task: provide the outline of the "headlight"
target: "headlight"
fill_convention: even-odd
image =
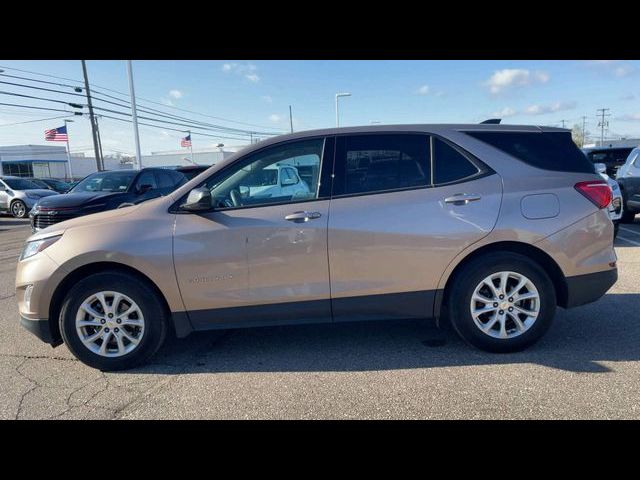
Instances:
[[[20,257],[20,261],[26,259],[44,250],[60,239],[62,235],[57,236],[49,237],[48,238],[27,242],[24,247]]]

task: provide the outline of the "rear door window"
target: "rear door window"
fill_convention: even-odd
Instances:
[[[465,133],[498,149],[534,167],[547,170],[586,173],[595,173],[594,166],[578,148],[571,138],[570,132],[519,132],[497,131],[467,131]]]
[[[336,168],[333,195],[347,195],[372,193],[430,186],[430,157],[429,136],[417,134],[376,134],[374,135],[355,135],[338,137]]]
[[[461,181],[467,178],[477,175],[480,171],[475,165],[460,152],[439,138],[433,137],[433,165],[434,185],[443,184]]]

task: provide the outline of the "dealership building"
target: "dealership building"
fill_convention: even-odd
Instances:
[[[79,179],[97,171],[95,157],[75,153],[70,157],[71,163],[69,168],[66,146],[32,145],[15,145],[13,146],[0,146],[0,175],[26,177],[67,179],[72,178]],[[226,158],[242,147],[231,147],[227,149],[218,148],[194,150],[192,162],[190,149],[183,149],[179,151],[154,152],[150,155],[142,155],[142,167],[169,167],[193,165],[213,165]],[[134,169],[133,157],[120,155],[107,155],[103,158],[105,170]]]

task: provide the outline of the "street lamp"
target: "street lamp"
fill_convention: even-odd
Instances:
[[[338,101],[340,97],[346,97],[351,96],[351,93],[337,93],[335,96],[335,101],[336,121],[336,127],[339,127],[339,110]]]

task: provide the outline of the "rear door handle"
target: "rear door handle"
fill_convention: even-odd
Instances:
[[[312,219],[316,219],[321,217],[321,213],[317,212],[299,211],[300,212],[295,212],[286,216],[285,215],[285,220],[290,221],[297,223],[303,223],[308,221]]]
[[[456,194],[452,196],[445,198],[443,202],[455,205],[465,205],[471,202],[480,200],[482,196],[475,194],[464,194]]]

